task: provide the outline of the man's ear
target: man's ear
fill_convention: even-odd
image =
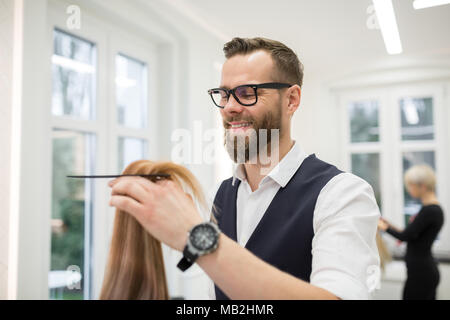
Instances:
[[[288,89],[288,113],[291,117],[300,105],[301,97],[301,90],[300,86],[296,85],[294,85]]]

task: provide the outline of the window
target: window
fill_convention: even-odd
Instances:
[[[434,140],[433,114],[433,101],[432,97],[416,98],[407,97],[400,99],[402,141],[421,140]]]
[[[382,203],[381,199],[380,180],[380,141],[379,118],[379,100],[369,99],[367,100],[357,100],[349,102],[347,110],[348,115],[349,135],[348,139],[350,154],[350,162],[352,172],[369,182],[372,185],[378,205],[381,207]]]
[[[107,206],[108,195],[107,179],[69,179],[66,175],[118,174],[131,162],[157,156],[155,134],[156,114],[154,106],[155,100],[153,86],[155,50],[152,44],[97,28],[83,28],[85,34],[74,34],[59,27],[53,29],[52,78],[52,102],[49,111],[51,115],[52,163],[51,261],[49,277],[49,296],[53,299],[97,299],[102,283],[115,210]]]
[[[90,238],[93,201],[93,186],[91,180],[66,179],[67,174],[88,174],[94,172],[94,164],[95,136],[92,134],[66,130],[54,129],[53,134],[53,152],[52,203],[51,270],[49,276],[50,299],[83,299],[89,296],[90,262],[91,264],[90,250],[91,238]]]
[[[90,297],[91,231],[94,192],[92,181],[69,179],[65,176],[73,174],[92,174],[95,170],[95,149],[96,137],[95,133],[64,129],[64,125],[52,127],[52,155],[53,159],[52,174],[51,260],[49,278],[50,299],[81,299]],[[54,50],[52,58],[52,99],[51,114],[57,118],[64,118],[67,124],[80,120],[87,121],[95,118],[96,46],[90,42],[56,29],[53,34],[54,44]]]
[[[124,170],[127,165],[136,160],[148,158],[147,154],[147,145],[146,140],[142,139],[135,138],[119,137],[118,142],[118,171],[121,172]]]
[[[117,110],[118,114],[117,118],[120,125],[135,128],[143,128],[147,127],[147,113],[146,68],[146,64],[137,60],[118,54],[116,57],[116,92]]]
[[[378,114],[378,105],[377,101],[356,101],[349,104],[349,112],[351,131],[351,143],[360,142],[375,142],[379,141]]]
[[[351,153],[351,167],[353,173],[367,181],[373,188],[375,197],[381,210],[382,207],[381,195],[380,186],[380,157],[379,153]]]
[[[116,89],[117,121],[117,125],[121,127],[122,131],[120,135],[127,135],[126,128],[133,129],[133,135],[137,134],[146,135],[146,130],[140,130],[148,127],[147,107],[148,103],[147,98],[147,68],[146,64],[136,59],[130,58],[120,53],[116,55],[115,65],[116,63],[116,75],[115,79]],[[119,136],[118,141],[118,171],[122,172],[128,164],[136,160],[148,158],[147,146],[147,139],[128,136]]]
[[[95,65],[96,49],[95,44],[55,29],[54,34],[54,52],[52,58],[52,64],[53,68],[52,73],[53,78],[52,113],[55,116],[67,116],[80,119],[90,120],[95,118],[95,110],[94,106],[95,96]]]
[[[418,85],[391,86],[385,88],[353,90],[340,93],[344,141],[343,150],[344,162],[349,170],[371,184],[383,216],[399,228],[405,228],[422,205],[418,199],[414,199],[407,193],[403,177],[407,169],[416,164],[428,164],[435,170],[437,178],[437,195],[447,215],[448,202],[445,191],[446,181],[442,178],[448,169],[448,162],[445,157],[446,149],[449,143],[444,130],[446,121],[444,110],[444,82]],[[435,253],[446,257],[450,256],[450,240],[447,235],[449,226],[445,224],[434,246]],[[402,254],[405,246],[395,253]]]

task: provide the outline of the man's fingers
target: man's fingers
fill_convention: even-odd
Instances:
[[[139,213],[143,208],[143,207],[140,203],[133,199],[129,197],[121,195],[115,195],[111,197],[109,204],[111,206],[113,206],[120,210],[127,212],[133,215],[135,215]]]
[[[128,183],[126,182],[135,183],[141,185],[144,189],[151,190],[152,190],[153,187],[154,189],[155,183],[146,178],[137,176],[124,176],[117,178],[108,182],[108,186],[113,188],[115,186],[120,183]]]
[[[112,188],[111,195],[125,195],[130,197],[141,203],[142,203],[144,199],[149,199],[149,190],[142,185],[142,181],[130,180],[122,180],[124,181],[119,181],[115,184],[114,184]]]

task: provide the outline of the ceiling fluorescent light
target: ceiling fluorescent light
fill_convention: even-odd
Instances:
[[[414,10],[415,9],[422,9],[437,6],[448,4],[450,4],[450,0],[415,0],[413,3]]]
[[[390,54],[398,54],[402,52],[402,47],[393,7],[392,0],[373,0],[373,2],[378,21],[386,48],[387,52]]]

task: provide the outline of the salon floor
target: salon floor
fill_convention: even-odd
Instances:
[[[405,280],[406,280],[406,267],[404,261],[394,260],[387,264],[383,273],[380,289],[374,294],[374,300],[398,300],[402,298],[402,292]],[[450,300],[450,263],[439,263],[440,277],[440,283],[438,288],[437,297],[438,300]]]

